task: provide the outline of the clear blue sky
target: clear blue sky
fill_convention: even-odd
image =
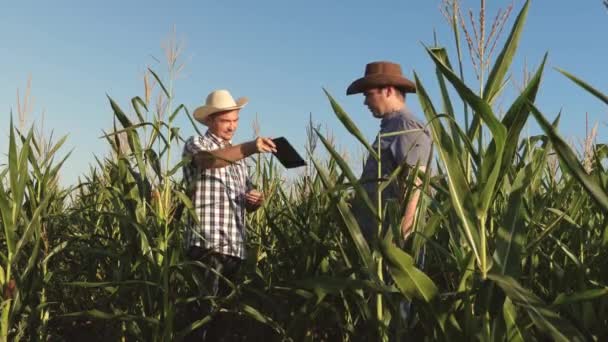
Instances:
[[[161,42],[169,35],[175,25],[178,37],[186,43],[182,58],[187,66],[175,87],[176,103],[184,103],[192,112],[214,88],[227,88],[236,96],[247,96],[251,101],[242,112],[237,142],[252,138],[251,119],[258,113],[263,135],[288,137],[302,153],[305,137],[304,128],[311,112],[315,121],[332,131],[340,148],[346,150],[357,144],[336,119],[322,91],[323,86],[334,95],[371,141],[379,125],[362,104],[362,96],[345,96],[345,90],[350,82],[362,75],[366,63],[375,60],[391,60],[401,63],[409,78],[417,71],[435,101],[439,101],[433,64],[420,43],[432,44],[434,28],[440,41],[451,50],[452,62],[456,61],[450,31],[439,9],[439,0],[395,1],[309,1],[106,1],[93,3],[60,1],[46,2],[20,1],[5,5],[0,15],[0,40],[3,52],[0,56],[0,115],[0,153],[6,154],[10,108],[16,113],[16,90],[25,91],[28,75],[32,76],[33,120],[45,111],[45,129],[54,131],[55,136],[70,135],[64,151],[75,149],[61,177],[70,184],[94,162],[94,155],[104,156],[109,146],[98,136],[111,126],[113,115],[105,95],[109,94],[127,110],[132,96],[143,95],[142,75],[147,65],[163,72],[165,64],[158,64],[151,56],[162,58]],[[531,71],[538,66],[545,51],[549,52],[548,64],[538,100],[539,107],[551,119],[562,109],[561,134],[576,142],[584,138],[586,112],[591,123],[600,122],[598,141],[606,143],[607,107],[552,69],[561,67],[583,78],[604,92],[608,92],[607,55],[608,13],[600,0],[572,1],[533,1],[513,69],[513,79],[521,83],[525,62]],[[502,38],[508,33],[524,1],[516,1]],[[488,1],[488,17],[492,18],[498,8],[507,6],[510,1]],[[195,132],[183,116],[176,121],[185,136]],[[408,105],[423,118],[417,98],[410,95]],[[514,85],[510,85],[505,98],[500,102],[506,111]],[[477,8],[479,1],[462,1],[464,9]],[[527,129],[531,135],[539,133],[534,123]],[[474,74],[468,71],[467,78],[474,85]],[[464,62],[470,65],[467,51]]]

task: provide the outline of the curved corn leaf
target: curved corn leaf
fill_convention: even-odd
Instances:
[[[493,273],[489,273],[487,277],[501,288],[512,302],[526,311],[532,320],[536,327],[550,335],[556,341],[584,341],[585,339],[579,330],[574,327],[570,322],[563,318],[556,312],[552,310],[539,298],[529,290],[522,287],[514,278],[507,276]]]
[[[502,87],[504,78],[511,64],[519,43],[520,38],[528,12],[530,1],[527,0],[517,17],[510,33],[501,52],[498,56],[492,69],[488,77],[484,90],[483,97],[488,103],[492,103],[499,93],[499,92]]]
[[[446,86],[445,79],[440,70],[436,67],[436,74],[439,84],[442,97],[443,110],[446,114],[452,118],[455,118],[453,107],[450,98],[449,93]],[[442,47],[443,48],[431,48],[431,51],[452,71],[452,67],[448,57],[446,49]],[[462,152],[462,148],[457,130],[460,129],[453,119],[450,125],[450,127],[455,146],[458,151]]]
[[[501,169],[504,148],[506,140],[506,135],[507,131],[504,125],[496,118],[490,105],[467,87],[443,62],[440,58],[427,48],[427,51],[435,63],[438,68],[454,87],[464,101],[466,101],[473,110],[476,116],[480,116],[487,125],[491,132],[493,137],[493,144],[491,144],[482,159],[481,170],[478,182],[483,185],[477,206],[479,212],[476,216],[485,215],[488,209],[495,191],[496,186]]]
[[[163,289],[161,285],[150,281],[138,280],[127,280],[125,281],[101,282],[89,282],[83,281],[71,282],[67,282],[63,283],[64,285],[77,287],[88,288],[96,288],[113,287],[122,286],[139,285],[143,285],[155,287],[162,291]]]
[[[140,106],[144,108],[147,113],[149,111],[148,110],[147,106],[143,100],[138,96],[135,97],[131,99],[132,106],[136,113],[141,123],[145,122],[144,118],[141,112]]]
[[[158,83],[163,91],[163,92],[167,97],[169,100],[172,96],[169,93],[164,85],[164,84],[159,77],[152,69],[148,68],[148,71],[151,73]]]
[[[530,339],[524,338],[525,334],[525,329],[518,324],[517,319],[517,313],[516,309],[511,300],[507,297],[505,300],[503,307],[503,315],[506,327],[506,331],[505,340],[509,342],[522,342]]]
[[[479,249],[480,243],[479,231],[476,225],[475,214],[471,207],[471,191],[468,183],[464,175],[464,169],[459,161],[460,155],[456,149],[453,141],[439,120],[435,120],[437,115],[432,103],[427,94],[416,73],[414,73],[419,101],[430,125],[434,143],[436,144],[439,155],[444,164],[448,179],[447,180],[451,201],[455,211],[461,222],[465,237],[477,260],[481,265],[481,258]]]
[[[110,313],[95,309],[83,311],[70,313],[57,316],[58,317],[88,317],[98,319],[108,320],[131,321],[142,321],[154,325],[159,325],[159,320],[155,318],[132,315],[124,313]]]
[[[534,103],[540,84],[541,79],[547,57],[546,53],[540,66],[533,77],[531,78],[526,87],[514,102],[506,113],[502,121],[503,125],[508,129],[502,161],[502,165],[512,165],[514,156],[515,156],[521,132],[527,121],[530,111],[527,103]],[[503,168],[498,179],[499,185],[504,176],[507,172],[509,168]]]
[[[376,151],[372,148],[358,128],[348,115],[335,100],[327,90],[323,88],[323,90],[328,98],[334,112],[338,118],[349,132],[350,133],[365,146],[369,154],[378,160],[378,156]]]
[[[596,300],[603,297],[608,297],[608,288],[604,287],[606,288],[593,289],[581,291],[572,294],[568,294],[560,293],[553,302],[552,305],[557,306],[561,305],[565,305],[587,301]]]
[[[557,132],[538,109],[532,104],[530,104],[533,114],[541,127],[545,132],[552,143],[556,152],[559,156],[566,171],[576,178],[583,187],[598,204],[603,211],[608,212],[608,195],[606,191],[600,184],[599,179],[587,174],[582,165],[568,144],[561,138]]]
[[[394,280],[396,285],[404,296],[409,300],[418,299],[424,302],[429,303],[438,295],[438,288],[428,276],[414,266],[414,259],[409,255],[398,247],[393,243],[384,238],[380,244],[382,253],[387,266]]]
[[[596,97],[602,101],[606,104],[608,104],[608,96],[602,93],[598,90],[596,89],[586,82],[578,78],[562,69],[558,68],[556,68],[556,70],[564,75],[591,94]]]
[[[358,223],[348,206],[342,198],[337,199],[335,194],[330,192],[329,195],[337,200],[337,207],[342,217],[344,224],[348,231],[349,235],[354,243],[363,264],[372,276],[376,274],[376,267],[373,261],[369,246],[362,234]],[[326,188],[332,188],[335,186],[324,169],[319,165],[315,159],[311,159],[323,183]]]
[[[382,219],[378,216],[380,215],[363,187],[355,176],[350,168],[346,162],[321,133],[316,129],[314,129],[317,135],[320,139],[332,157],[336,162],[351,184],[356,192],[358,196],[365,204],[376,219],[376,221],[380,221]]]

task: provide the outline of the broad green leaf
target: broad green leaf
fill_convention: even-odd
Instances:
[[[381,241],[381,250],[388,268],[397,286],[404,296],[409,300],[418,299],[429,304],[438,294],[438,289],[432,280],[425,274],[414,266],[414,259],[409,255],[398,247],[393,243],[385,239]]]

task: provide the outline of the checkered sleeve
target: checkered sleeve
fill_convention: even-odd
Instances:
[[[185,153],[190,155],[193,156],[197,154],[198,152],[205,151],[209,150],[209,146],[205,146],[199,137],[190,137],[187,141],[185,145],[185,150],[184,148]]]

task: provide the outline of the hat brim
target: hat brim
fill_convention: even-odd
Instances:
[[[371,75],[369,76],[360,78],[351,83],[346,92],[347,95],[351,95],[363,92],[370,89],[381,87],[392,86],[397,88],[406,93],[416,93],[416,87],[414,83],[408,79],[403,77],[390,75]]]
[[[206,119],[211,115],[220,112],[235,110],[243,108],[248,102],[248,100],[245,96],[236,100],[236,106],[226,107],[221,108],[217,107],[204,105],[196,108],[193,114],[194,119],[203,124],[206,125]]]

